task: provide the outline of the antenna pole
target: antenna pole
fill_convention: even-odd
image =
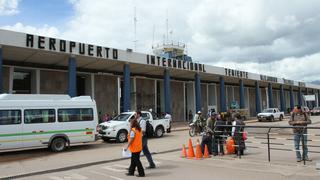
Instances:
[[[137,22],[136,11],[136,7],[134,7],[134,38],[133,43],[134,41],[134,51],[138,50],[137,49],[137,34],[136,30]]]
[[[168,24],[168,9],[166,12],[166,43],[168,43],[169,30],[167,29],[169,29]]]

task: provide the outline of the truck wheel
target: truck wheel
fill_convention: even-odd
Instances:
[[[65,150],[66,148],[66,140],[63,138],[57,138],[53,139],[53,140],[50,145],[50,149],[54,152],[60,152]]]
[[[164,130],[162,126],[158,126],[155,131],[155,136],[158,137],[158,138],[163,136],[164,132]]]
[[[116,139],[118,143],[122,143],[127,141],[127,132],[124,130],[120,130],[117,135],[117,138]]]
[[[283,119],[283,116],[281,114],[279,120],[280,121],[284,120]]]

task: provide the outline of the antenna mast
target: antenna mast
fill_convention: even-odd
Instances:
[[[166,12],[166,43],[168,43],[169,30],[168,23],[168,9]]]
[[[134,51],[138,50],[137,49],[137,34],[136,30],[137,26],[136,28],[137,24],[136,9],[136,7],[134,7],[134,20],[133,18],[134,22],[134,41],[133,39],[134,47]]]

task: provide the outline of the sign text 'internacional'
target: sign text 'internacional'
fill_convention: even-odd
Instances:
[[[173,59],[160,57],[158,56],[148,55],[146,56],[147,64],[151,65],[155,65],[157,66],[173,68],[178,69],[188,70],[200,72],[206,72],[204,64],[196,63],[188,61]]]
[[[69,41],[53,38],[49,38],[42,36],[37,36],[29,34],[26,34],[26,47],[33,48],[42,49],[46,50],[59,52],[66,53],[76,54],[88,56],[100,58],[112,59],[117,60],[118,58],[118,51],[119,50],[106,47],[99,46],[71,41]]]

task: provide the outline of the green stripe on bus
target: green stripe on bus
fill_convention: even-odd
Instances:
[[[95,129],[76,129],[74,130],[64,130],[52,131],[38,132],[32,133],[34,132],[20,133],[4,134],[0,134],[0,137],[5,137],[16,136],[20,136],[37,135],[45,134],[62,133],[66,133],[83,132],[90,132],[94,130]]]

